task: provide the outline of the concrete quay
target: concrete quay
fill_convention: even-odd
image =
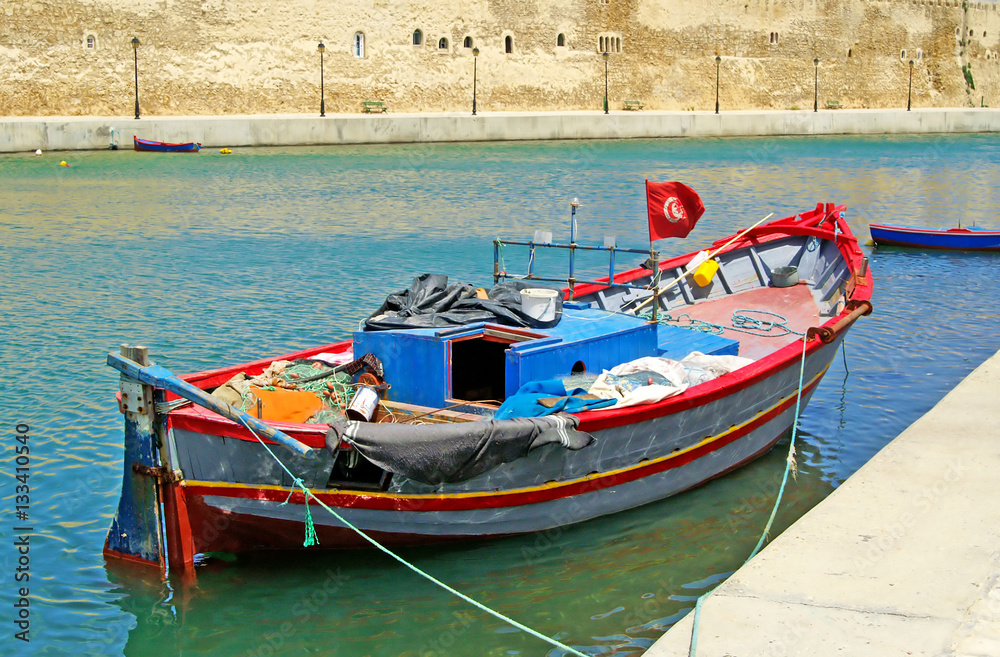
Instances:
[[[851,110],[726,111],[722,112],[614,111],[606,115],[601,111],[480,113],[386,114],[272,115],[105,117],[0,117],[0,152],[17,152],[108,149],[114,128],[120,148],[131,148],[132,135],[164,142],[198,142],[209,148],[259,146],[531,140],[783,136],[861,134],[982,133],[1000,131],[1000,110],[988,108],[935,108],[931,109]]]
[[[1000,399],[1000,351],[975,370],[927,414],[920,418],[828,497],[728,579],[703,603],[696,655],[700,657],[756,657],[788,655],[872,657],[909,656],[995,657],[1000,654]],[[694,613],[690,613],[655,643],[646,657],[688,656]]]

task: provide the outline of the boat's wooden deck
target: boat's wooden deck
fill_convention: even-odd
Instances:
[[[809,328],[820,324],[819,308],[814,299],[808,285],[802,283],[785,288],[766,287],[670,310],[671,316],[677,317],[684,312],[696,319],[731,328],[734,310],[775,312],[787,320],[786,325],[792,330],[804,333]],[[778,337],[762,337],[730,329],[724,332],[723,336],[740,342],[739,355],[756,360],[801,337],[793,333]],[[747,313],[750,317],[777,322],[781,320],[762,313]],[[783,332],[775,326],[770,332],[777,335]]]

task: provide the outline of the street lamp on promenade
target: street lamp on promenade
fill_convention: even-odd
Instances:
[[[138,83],[137,60],[137,52],[140,45],[140,41],[135,35],[131,41],[134,53],[135,87],[135,119],[140,119],[140,110],[138,92]]]
[[[819,60],[818,58],[814,58],[814,112],[818,112],[818,68]]]
[[[912,76],[914,64],[914,60],[909,60],[909,83],[908,90],[907,111],[911,111],[911,104],[912,82]]]
[[[605,66],[605,82],[604,105],[604,113],[609,115],[608,96],[608,68],[609,52],[605,51],[602,56],[604,60]]]
[[[325,45],[321,42],[316,46],[320,55],[321,65],[321,93],[320,116],[325,118],[325,103],[324,80],[324,59]]]
[[[719,71],[721,60],[721,56],[717,55],[715,59],[717,67],[716,76],[716,92],[715,113],[718,114],[719,112]]]
[[[474,79],[473,92],[472,115],[476,116],[477,112],[476,94],[477,80],[477,61],[480,51],[477,46],[476,48],[473,48],[472,53],[474,57]]]

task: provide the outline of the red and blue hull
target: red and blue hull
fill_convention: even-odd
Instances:
[[[193,142],[181,143],[171,143],[140,139],[134,135],[134,151],[162,152],[198,152],[202,144]]]
[[[967,250],[996,251],[1000,250],[1000,231],[974,228],[935,229],[888,225],[871,224],[869,228],[873,241],[878,245],[904,246],[918,248],[949,250]]]
[[[747,364],[656,402],[575,412],[578,428],[595,439],[589,447],[573,450],[550,444],[464,479],[430,483],[375,467],[375,476],[347,473],[355,447],[343,442],[330,451],[325,424],[278,422],[272,424],[305,447],[305,456],[279,444],[269,447],[295,474],[295,482],[254,435],[236,422],[199,406],[179,406],[153,422],[138,414],[157,434],[161,469],[126,466],[126,485],[140,472],[156,476],[170,566],[188,570],[198,553],[300,548],[303,544],[307,501],[301,486],[311,489],[310,513],[321,548],[365,547],[366,540],[346,527],[342,519],[387,545],[414,545],[549,531],[668,498],[731,471],[768,451],[794,425],[797,407],[803,408],[830,365],[849,327],[870,309],[872,286],[865,259],[843,216],[843,207],[819,204],[816,209],[757,227],[742,236],[716,243],[719,268],[709,284],[684,281],[655,300],[663,310],[717,324],[745,308],[766,309],[785,318],[788,333],[767,336],[729,331]],[[608,314],[598,326],[608,326],[635,297],[622,283],[652,284],[652,271],[640,266],[615,276],[615,281],[578,285],[576,300],[592,304],[590,311]],[[201,390],[213,390],[239,373],[256,376],[275,358],[186,376],[186,382]],[[276,360],[308,359],[319,354],[353,355],[358,338],[282,356]],[[796,285],[778,285],[771,273],[794,262],[802,281]],[[660,273],[671,277],[691,261],[693,253],[660,262]],[[122,405],[127,412],[136,404],[131,381],[123,378]],[[410,405],[416,419],[448,409]],[[337,512],[340,518],[319,509],[319,501]],[[405,413],[408,402],[398,399],[397,412]],[[473,432],[479,416],[464,419]]]

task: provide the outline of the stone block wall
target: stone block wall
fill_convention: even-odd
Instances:
[[[600,46],[608,47],[607,82],[611,108],[621,109],[623,99],[640,99],[647,109],[714,110],[717,55],[721,110],[810,108],[836,99],[845,108],[905,107],[912,59],[912,98],[914,107],[961,107],[1000,104],[1000,17],[995,3],[948,0],[274,0],[7,0],[0,8],[0,116],[132,115],[137,58],[140,108],[145,115],[196,115],[318,113],[320,97],[320,41],[324,42],[323,83],[327,112],[360,112],[362,100],[383,100],[392,112],[472,111],[474,46],[481,51],[475,63],[477,104],[480,111],[602,109],[606,69]],[[136,53],[129,43],[134,35],[142,42]],[[969,86],[963,68],[970,69],[975,90]]]

